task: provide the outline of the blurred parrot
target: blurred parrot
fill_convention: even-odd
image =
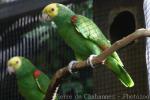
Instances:
[[[51,81],[44,73],[37,69],[36,68],[29,60],[23,57],[15,56],[17,57],[12,57],[7,63],[7,69],[9,73],[10,74],[14,73],[16,74],[17,82],[19,90],[19,91],[23,97],[27,100],[43,100],[44,98],[49,85],[51,82]],[[56,92],[57,92],[56,90],[53,96],[53,99],[51,100],[56,100]],[[59,88],[55,89],[58,90],[58,89]]]
[[[58,31],[60,35],[65,41],[73,50],[75,54],[77,60],[84,60],[88,58],[88,61],[92,68],[93,67],[94,68],[96,66],[93,66],[92,61],[93,57],[99,55],[105,50],[111,46],[111,44],[107,38],[105,37],[101,31],[93,21],[81,15],[79,15],[75,14],[72,10],[66,7],[65,5],[57,3],[53,3],[48,5],[43,9],[42,14],[42,16],[41,20],[46,21],[54,21],[57,27]],[[126,70],[123,68],[124,66],[117,53],[115,52],[110,56],[108,57],[103,61],[106,66],[111,70],[122,83],[124,85],[127,87],[133,87],[134,85],[134,83],[132,79]],[[67,67],[71,69],[74,62],[70,62],[69,67]]]

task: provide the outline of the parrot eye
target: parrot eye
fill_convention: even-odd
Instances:
[[[16,65],[17,64],[20,62],[16,61]]]
[[[52,8],[51,11],[54,11],[56,9]]]

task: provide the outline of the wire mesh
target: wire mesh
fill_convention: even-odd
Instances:
[[[72,51],[57,34],[57,32],[54,27],[54,25],[50,23],[48,24],[41,24],[40,25],[39,20],[41,9],[37,8],[39,9],[33,11],[21,14],[14,17],[9,17],[4,20],[0,20],[0,100],[23,100],[23,97],[19,94],[15,75],[8,75],[7,71],[6,70],[6,64],[7,60],[14,56],[22,56],[27,58],[32,61],[33,64],[41,70],[51,77],[54,73],[55,71],[61,67],[63,67],[68,64],[71,59],[75,59]],[[77,4],[69,3],[68,6],[76,12],[87,16],[92,17],[92,14],[90,9],[90,13],[89,15],[89,10],[87,8],[86,3]],[[73,83],[73,85],[71,85],[75,88]]]
[[[57,32],[54,27],[52,23],[50,28],[47,24],[39,24],[39,18],[41,10],[37,9],[37,10],[32,11],[18,15],[15,17],[11,17],[0,21],[0,100],[23,100],[22,96],[18,92],[18,88],[16,83],[16,79],[15,75],[11,76],[6,72],[6,62],[10,57],[18,55],[26,57],[31,60],[36,66],[44,72],[51,77],[57,69],[64,66],[68,64],[70,60],[75,59],[72,51],[57,34]],[[145,58],[145,39],[139,41],[139,42],[135,44],[130,45],[120,50],[119,49],[119,54],[127,70],[133,78],[135,82],[135,87],[131,89],[124,88],[114,75],[103,66],[95,69],[93,74],[94,78],[94,93],[101,96],[110,95],[110,98],[119,100],[123,98],[123,96],[131,95],[135,94],[140,95],[140,94],[144,95],[148,95],[147,80],[147,72]],[[114,1],[110,1],[105,4],[104,0],[102,4],[100,0],[94,0],[94,17],[97,24],[101,28],[104,33],[109,33],[110,21],[109,18],[114,17],[109,14],[113,7],[118,7],[118,5],[125,7],[127,9],[132,8],[130,4],[134,7],[134,17],[137,13],[139,15],[135,20],[137,24],[136,28],[143,26],[144,21],[142,16],[141,5],[140,7],[141,2],[136,1],[136,3],[132,1],[133,2],[126,2],[118,0]],[[84,15],[91,18],[93,17],[92,13],[92,9],[86,9],[92,6],[90,5],[87,6],[87,2],[85,3],[81,2],[83,3],[77,4],[70,3],[67,5],[77,13]],[[66,89],[70,84],[70,88],[76,88],[75,91],[80,92],[79,90],[84,88],[78,83],[83,80],[80,80],[73,78],[79,82],[67,81],[65,85],[62,86],[62,89]],[[71,90],[68,94],[74,95]],[[106,34],[107,36],[112,38],[110,34]],[[86,98],[89,94],[84,94]],[[66,91],[60,91],[60,94]],[[115,9],[116,12],[119,9]],[[91,2],[91,0],[88,1]]]
[[[17,0],[1,0],[0,2],[1,4],[4,3],[13,2]]]
[[[95,93],[100,96],[106,96],[110,99],[119,100],[123,99],[124,100],[135,100],[140,99],[149,100],[148,88],[147,71],[145,55],[145,48],[146,44],[145,43],[145,39],[139,39],[138,41],[131,44],[119,50],[118,51],[120,57],[126,69],[132,77],[136,85],[132,88],[128,88],[124,87],[112,72],[107,70],[108,69],[104,66],[95,70],[94,71],[94,81],[95,85],[94,92]],[[131,16],[127,16],[121,20],[117,18],[119,25],[113,26],[114,30],[119,33],[110,33],[111,26],[115,18],[121,13],[125,11],[129,12],[134,16],[134,20],[128,22],[130,23],[135,21],[134,25],[135,23],[136,28],[139,28],[144,27],[144,23],[143,8],[142,6],[143,2],[142,0],[123,1],[117,0],[115,1],[111,0],[108,2],[102,2],[95,0],[94,5],[94,15],[95,21],[99,26],[105,34],[106,36],[112,40],[117,39],[118,40],[129,34],[128,32],[127,34],[123,33],[130,30],[126,30],[132,28],[127,26],[126,23],[121,24],[122,21],[128,21],[128,17],[130,17]],[[116,34],[121,36],[122,35],[124,36],[123,37],[117,38]],[[109,5],[107,7],[103,6],[105,5]],[[135,29],[132,31],[129,32],[132,33]],[[122,28],[120,27],[125,26]]]

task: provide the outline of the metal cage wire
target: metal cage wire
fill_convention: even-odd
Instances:
[[[47,25],[47,24],[43,24],[39,23],[39,20],[41,9],[38,9],[33,11],[17,15],[14,17],[9,17],[3,20],[1,20],[0,25],[0,100],[23,100],[23,98],[19,95],[18,91],[17,86],[15,75],[11,76],[7,74],[6,67],[6,63],[8,59],[14,56],[23,56],[31,60],[36,66],[37,67],[43,71],[48,75],[51,77],[54,72],[61,67],[65,66],[71,60],[69,59],[74,59],[74,56],[72,51],[57,34],[56,30],[52,26],[54,25],[50,23]],[[83,5],[85,4],[77,4],[69,2],[67,5],[76,12],[83,14],[87,14],[89,15],[86,15],[91,17],[92,12],[90,15],[87,11],[89,10],[84,10]],[[50,25],[51,27],[47,26]],[[83,8],[82,10],[80,9]]]

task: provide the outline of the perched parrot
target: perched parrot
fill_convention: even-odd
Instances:
[[[36,68],[29,60],[23,57],[15,56],[17,57],[12,57],[7,63],[7,69],[10,74],[14,73],[16,74],[17,82],[19,90],[19,91],[23,97],[27,100],[43,100],[44,98],[49,85],[51,82],[50,80],[44,73],[37,69]],[[56,94],[56,90],[53,97],[53,100],[55,100]]]
[[[87,59],[90,55],[94,54],[95,55],[99,55],[105,50],[111,46],[111,44],[109,41],[103,34],[96,24],[91,20],[81,15],[79,15],[75,14],[72,10],[66,7],[65,5],[57,3],[53,3],[48,5],[43,9],[42,14],[43,12],[42,17],[41,19],[45,21],[54,21],[57,27],[58,31],[60,35],[65,41],[73,50],[78,61],[79,60],[83,60]],[[123,68],[124,66],[117,53],[115,51],[113,54],[105,59],[104,65],[106,65],[117,77],[126,87],[133,87],[134,85],[134,83],[132,79],[126,70]]]

